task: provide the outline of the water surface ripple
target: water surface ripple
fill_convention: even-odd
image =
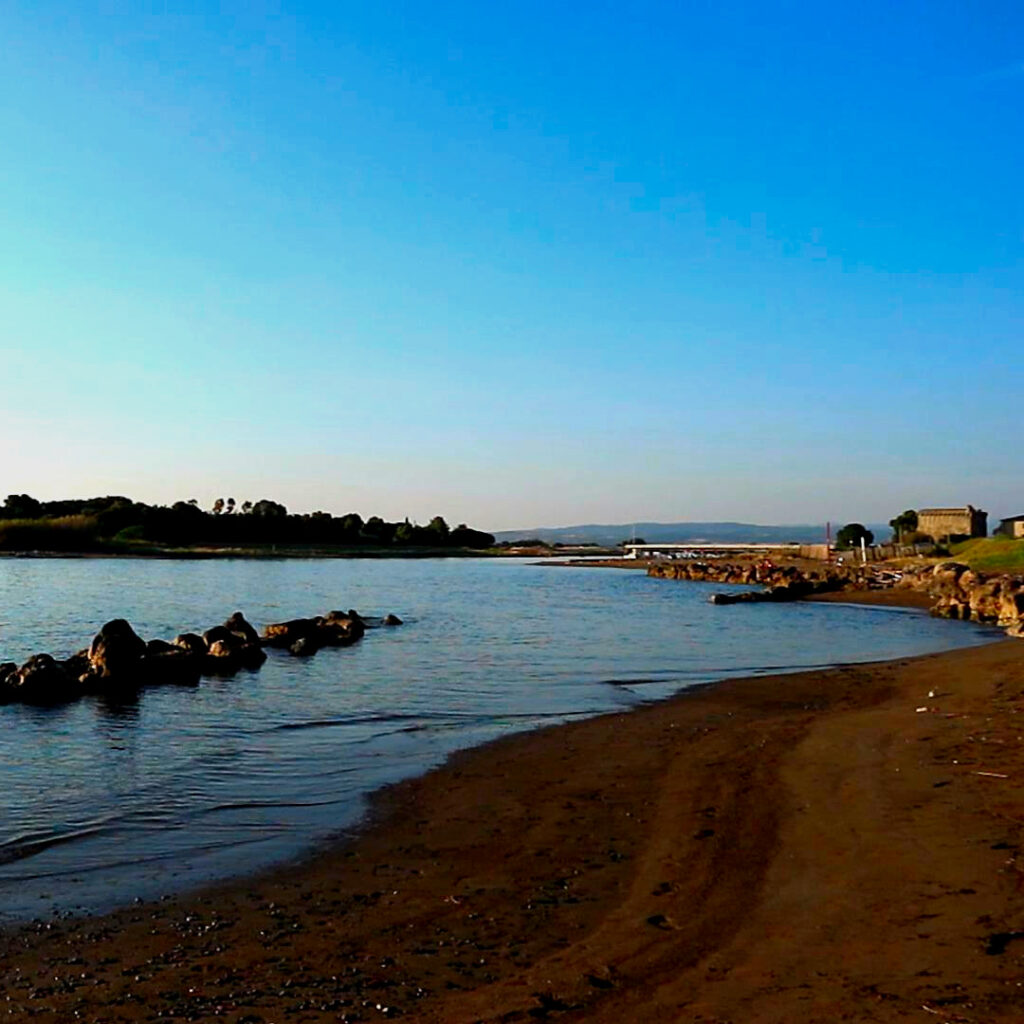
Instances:
[[[0,559],[0,660],[20,661],[41,650],[64,656],[85,645],[104,620],[124,616],[148,639],[208,628],[239,608],[257,625],[351,606],[366,614],[399,613],[406,626],[372,632],[362,643],[299,660],[273,650],[264,668],[228,679],[205,679],[197,689],[159,687],[120,704],[93,697],[59,708],[0,706],[0,923],[66,911],[96,911],[268,866],[300,853],[359,819],[368,792],[435,765],[451,752],[509,732],[631,706],[712,679],[855,661],[898,657],[983,642],[985,631],[912,612],[818,604],[711,606],[706,585],[651,579],[638,572],[541,567],[509,560],[282,560],[172,561],[91,559]]]

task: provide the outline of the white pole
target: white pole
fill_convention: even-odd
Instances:
[[[866,544],[865,537],[862,535],[860,539],[861,541],[862,560],[865,565],[867,561],[866,548]]]

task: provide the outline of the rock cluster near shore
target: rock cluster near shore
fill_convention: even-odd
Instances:
[[[347,646],[360,640],[368,627],[401,625],[401,620],[390,614],[379,620],[367,619],[352,609],[345,611],[330,611],[325,615],[266,625],[262,637],[240,612],[235,612],[223,623],[202,633],[181,633],[170,642],[159,639],[144,641],[125,619],[114,619],[104,625],[88,647],[61,661],[46,653],[35,654],[20,666],[13,662],[0,663],[0,703],[60,704],[91,694],[119,695],[152,685],[168,684],[197,686],[202,676],[232,676],[242,669],[257,670],[267,659],[264,647],[287,649],[292,655],[309,657],[321,648]]]
[[[1024,576],[975,572],[962,563],[950,562],[905,568],[898,570],[876,565],[856,566],[831,566],[818,570],[805,571],[793,566],[744,565],[736,563],[692,561],[651,565],[647,575],[664,578],[733,584],[761,584],[765,590],[730,594],[713,594],[709,600],[717,604],[794,600],[819,594],[847,590],[884,589],[912,589],[932,598],[931,615],[1004,627],[1009,636],[1024,637]]]
[[[1002,626],[1011,637],[1024,637],[1024,577],[1013,574],[996,574],[975,572],[962,563],[946,562],[931,566],[916,568],[906,571],[896,585],[924,592],[936,599],[930,613],[937,616]]]

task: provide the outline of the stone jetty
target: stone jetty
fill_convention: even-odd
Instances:
[[[722,561],[708,562],[690,560],[667,563],[656,563],[649,567],[648,575],[662,578],[731,584],[762,585],[765,590],[744,592],[740,594],[715,594],[711,599],[713,603],[737,603],[743,601],[772,601],[793,600],[817,593],[866,587],[876,585],[873,576],[855,567],[827,567],[820,570],[805,571],[793,566],[781,566],[765,564],[739,564]]]
[[[0,663],[0,703],[60,704],[88,695],[122,695],[148,686],[166,684],[197,686],[203,676],[233,676],[241,670],[256,670],[268,659],[264,648],[280,648],[296,656],[309,657],[324,647],[342,647],[358,642],[369,628],[400,625],[402,621],[391,613],[382,619],[365,618],[351,608],[347,611],[329,611],[325,615],[268,624],[260,635],[240,611],[233,613],[225,622],[201,633],[181,633],[172,640],[143,640],[125,619],[114,619],[102,626],[88,647],[63,660],[46,653],[33,655],[22,666],[12,662]]]
[[[1010,637],[1024,637],[1024,575],[975,572],[962,563],[950,562],[895,568],[877,564],[861,566],[830,566],[817,570],[805,570],[794,566],[752,565],[722,562],[687,561],[655,564],[649,567],[647,575],[664,578],[733,584],[761,585],[764,589],[733,593],[715,593],[708,600],[717,604],[794,600],[828,592],[879,589],[910,589],[927,595],[932,600],[931,611],[933,615],[1002,627]]]

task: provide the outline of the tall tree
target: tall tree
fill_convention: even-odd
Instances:
[[[42,503],[28,494],[12,494],[7,496],[3,508],[3,517],[10,519],[28,519],[40,517],[43,513]]]
[[[889,525],[892,529],[897,542],[910,535],[916,532],[918,524],[918,515],[915,510],[909,509],[897,516],[892,520],[890,520]]]
[[[845,549],[860,546],[862,538],[865,544],[873,544],[874,534],[860,523],[849,523],[844,526],[836,533],[836,548]]]
[[[251,511],[253,515],[265,517],[281,518],[287,515],[287,510],[284,505],[268,499],[261,499],[252,506]]]
[[[429,522],[427,529],[436,534],[443,539],[448,537],[450,531],[448,525],[442,516],[435,516]]]

